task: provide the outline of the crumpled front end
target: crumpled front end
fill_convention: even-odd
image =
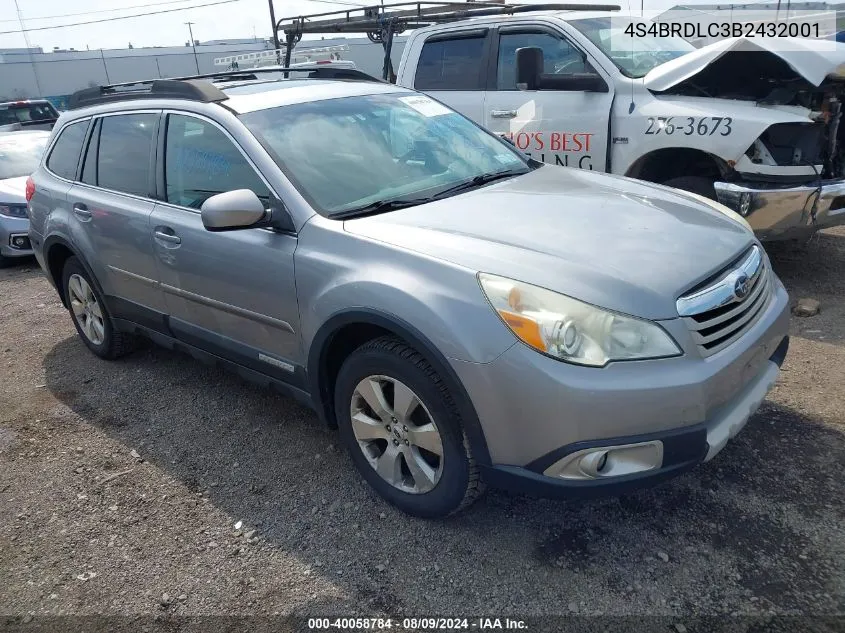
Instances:
[[[840,82],[831,82],[814,91],[800,91],[789,96],[794,105],[785,106],[805,109],[806,121],[774,124],[767,128],[735,163],[729,177],[714,184],[718,201],[744,216],[760,239],[773,240],[805,236],[819,229],[845,224],[845,126],[842,121],[845,89]]]

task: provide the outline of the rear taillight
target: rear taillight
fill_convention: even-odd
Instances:
[[[31,176],[27,178],[25,192],[25,197],[27,202],[31,201],[31,200],[35,193],[35,184]]]

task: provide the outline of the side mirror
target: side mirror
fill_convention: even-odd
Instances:
[[[522,90],[538,90],[540,86],[540,80],[544,67],[544,61],[542,49],[538,47],[524,47],[516,49],[515,53],[516,75],[516,83],[518,88]]]
[[[201,215],[204,227],[208,230],[214,232],[250,228],[269,219],[270,214],[256,194],[248,189],[240,189],[226,192],[209,197],[201,206]]]

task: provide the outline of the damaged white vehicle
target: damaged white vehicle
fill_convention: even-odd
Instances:
[[[396,76],[398,84],[426,92],[502,136],[539,161],[608,172],[672,186],[720,202],[743,216],[761,239],[774,240],[807,236],[817,229],[845,223],[845,124],[841,124],[842,96],[845,91],[845,53],[842,46],[830,42],[830,52],[815,51],[804,41],[780,51],[765,40],[729,39],[697,49],[681,38],[625,36],[625,17],[569,11],[536,13],[525,12],[437,24],[410,33]]]

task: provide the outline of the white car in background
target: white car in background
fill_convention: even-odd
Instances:
[[[26,190],[28,177],[37,167],[50,135],[48,131],[19,131],[17,132],[0,133],[0,267],[5,267],[15,259],[33,255],[28,234],[29,228],[29,221],[27,213]]]

